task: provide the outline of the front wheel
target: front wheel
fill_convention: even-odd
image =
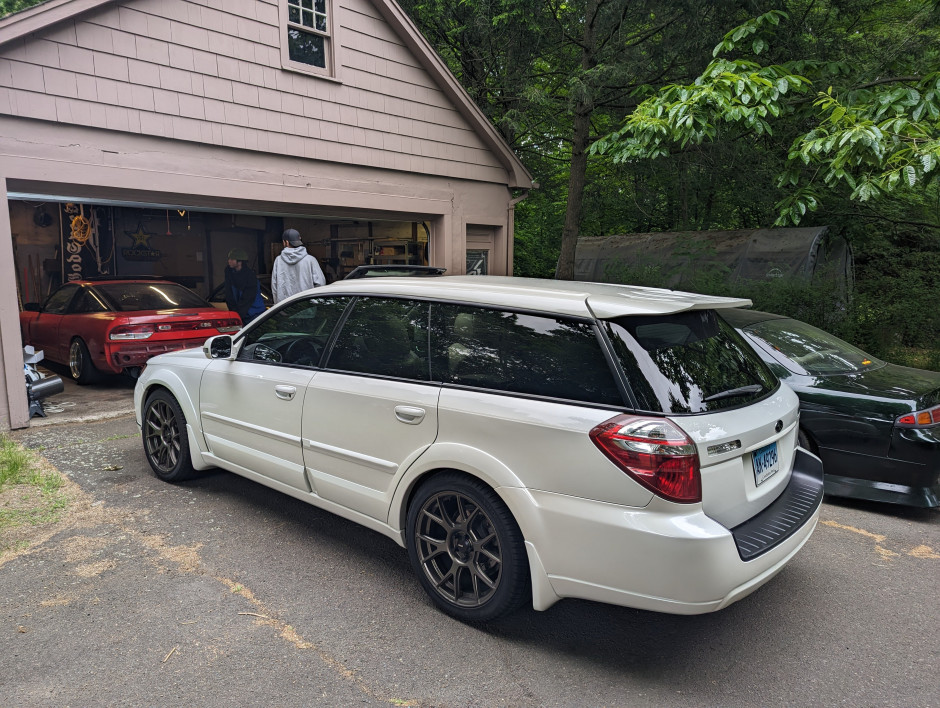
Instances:
[[[406,532],[409,558],[422,586],[438,607],[448,614],[463,621],[484,622],[496,619],[518,608],[530,595],[530,581],[527,557],[521,532],[507,507],[489,487],[476,479],[455,472],[446,472],[431,478],[418,489],[409,507]]]
[[[144,406],[142,435],[145,454],[148,462],[158,478],[168,482],[178,482],[190,478],[195,472],[192,464],[184,414],[175,398],[166,390],[157,390],[148,397]]]

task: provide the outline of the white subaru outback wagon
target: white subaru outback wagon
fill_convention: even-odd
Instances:
[[[214,336],[200,349],[153,357],[136,385],[135,404],[146,457],[158,477],[174,483],[208,467],[221,467],[378,531],[406,547],[419,582],[439,608],[464,621],[489,621],[528,602],[539,611],[568,596],[669,613],[695,614],[718,610],[750,593],[779,572],[809,538],[817,521],[824,489],[819,459],[797,446],[798,401],[714,310],[750,302],[671,291],[604,284],[496,277],[350,279],[299,294],[271,309],[234,336]]]

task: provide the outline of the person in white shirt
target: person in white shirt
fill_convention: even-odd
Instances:
[[[275,260],[272,275],[271,286],[275,304],[301,291],[320,286],[326,283],[324,275],[316,258],[307,252],[299,233],[296,229],[288,229],[283,232],[282,237],[284,248]]]

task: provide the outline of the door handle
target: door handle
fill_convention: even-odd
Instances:
[[[286,400],[292,400],[296,392],[296,388],[294,386],[282,385],[276,385],[275,388],[275,393],[277,397]]]
[[[401,422],[414,425],[419,424],[424,418],[426,414],[425,409],[411,406],[396,406],[394,410],[396,418]]]

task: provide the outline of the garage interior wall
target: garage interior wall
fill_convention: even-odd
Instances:
[[[366,264],[429,264],[429,230],[425,223],[363,220],[337,220],[210,212],[179,208],[125,207],[84,203],[9,199],[9,208],[19,304],[42,301],[64,281],[101,276],[161,276],[181,283],[208,298],[223,281],[228,252],[235,247],[247,252],[249,266],[262,276],[269,274],[282,246],[281,235],[286,227],[299,230],[308,251],[318,259],[329,282],[345,277],[356,266]]]

